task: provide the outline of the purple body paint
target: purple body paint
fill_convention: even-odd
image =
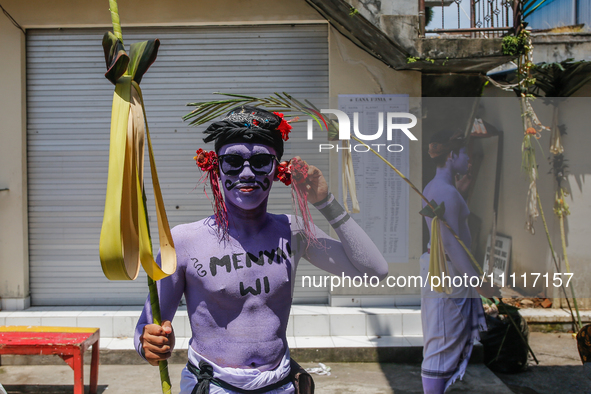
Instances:
[[[445,391],[445,387],[447,379],[443,378],[428,378],[422,377],[422,381],[424,394],[443,394]]]
[[[249,163],[245,162],[243,167],[239,174],[232,176],[220,171],[220,183],[223,185],[226,204],[230,204],[235,208],[245,211],[254,210],[257,216],[262,215],[260,208],[263,203],[266,211],[266,202],[275,176],[276,162],[269,174],[263,175],[258,175],[253,172]],[[247,159],[256,154],[268,154],[275,155],[276,153],[273,148],[260,144],[235,143],[223,146],[220,150],[219,155],[235,154]]]
[[[194,223],[176,226],[172,231],[177,254],[178,266],[175,274],[158,282],[162,316],[163,320],[173,321],[181,296],[185,294],[191,329],[191,346],[197,353],[223,367],[254,368],[264,371],[276,368],[287,350],[286,330],[292,299],[296,269],[300,258],[304,257],[313,264],[335,275],[374,275],[382,279],[387,275],[388,266],[382,255],[369,238],[353,220],[349,220],[336,229],[340,241],[332,238],[316,227],[316,235],[320,242],[318,247],[306,245],[302,230],[292,216],[268,214],[266,210],[270,187],[261,187],[276,180],[275,171],[276,163],[269,175],[256,175],[246,161],[238,175],[219,174],[224,189],[229,221],[229,241],[219,241],[213,216]],[[237,154],[247,159],[256,154],[275,154],[274,149],[260,144],[236,143],[223,146],[219,154]],[[135,337],[136,349],[141,352],[140,336],[144,326],[152,321],[149,299],[137,324]]]
[[[424,348],[423,352],[422,373],[423,390],[425,394],[442,394],[458,378],[463,378],[474,340],[478,338],[478,328],[486,326],[481,302],[477,292],[471,288],[454,288],[450,295],[435,292],[422,288],[421,315],[422,319]],[[464,147],[456,155],[453,151],[443,167],[438,167],[435,178],[425,186],[424,195],[430,201],[434,200],[438,204],[445,203],[444,218],[468,248],[470,248],[471,237],[468,225],[468,216],[470,212],[467,204],[456,187],[455,180],[456,174],[465,175],[469,169],[469,158]],[[447,275],[454,276],[479,276],[477,272],[470,262],[469,257],[447,228],[441,224],[441,236],[445,251],[449,258]],[[429,254],[425,254],[421,259],[421,275],[426,278],[429,267]],[[429,230],[431,230],[432,219],[425,217]]]
[[[444,217],[467,247],[470,248],[471,242],[471,237],[467,221],[470,212],[467,203],[458,191],[455,185],[455,178],[456,174],[465,175],[468,171],[470,160],[465,148],[461,147],[458,154],[452,152],[452,156],[448,159],[444,167],[438,167],[436,170],[436,175],[432,181],[427,184],[424,190],[424,195],[429,201],[434,200],[439,204],[444,201],[446,210]],[[446,252],[450,257],[452,262],[459,272],[466,273],[470,276],[478,276],[478,272],[473,268],[469,258],[461,246],[442,224],[442,238]],[[432,218],[425,218],[430,232]],[[423,201],[423,208],[426,204]]]

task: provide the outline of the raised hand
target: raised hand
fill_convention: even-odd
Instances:
[[[308,164],[298,156],[296,156],[290,161],[292,177],[293,182],[295,182],[296,186],[306,194],[308,202],[313,204],[322,200],[328,195],[328,185],[321,171],[316,167]],[[302,178],[306,178],[300,181],[298,180]]]
[[[467,199],[470,186],[472,182],[472,164],[468,164],[468,170],[466,174],[462,176],[463,175],[456,174],[455,183],[456,188],[465,200]]]

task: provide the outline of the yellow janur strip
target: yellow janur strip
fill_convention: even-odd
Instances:
[[[100,238],[99,252],[102,267],[106,277],[111,280],[133,280],[138,276],[140,263],[152,279],[159,280],[173,273],[176,269],[176,255],[162,199],[145,118],[145,112],[139,87],[130,76],[124,76],[117,81],[113,100],[107,192],[103,222]],[[161,269],[154,261],[150,238],[147,216],[143,198],[143,143],[145,134],[148,136],[149,151],[157,214],[161,252]]]
[[[436,215],[431,222],[431,249],[430,256],[429,273],[431,277],[440,277],[444,274],[450,274],[447,268],[447,264],[445,252],[441,235],[440,220]],[[447,294],[451,294],[451,288],[445,285],[444,281],[440,281],[439,285],[433,287],[435,291],[440,293],[444,292]]]

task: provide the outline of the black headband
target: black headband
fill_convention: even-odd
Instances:
[[[215,140],[215,151],[218,153],[222,146],[232,143],[242,142],[243,143],[259,143],[273,148],[276,152],[277,158],[280,159],[284,152],[284,143],[281,132],[277,129],[281,123],[282,118],[270,112],[254,106],[241,106],[235,108],[229,112],[225,118],[220,121],[212,123],[204,132],[207,136],[203,139],[205,143]]]

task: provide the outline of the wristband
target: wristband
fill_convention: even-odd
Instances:
[[[350,219],[350,215],[346,211],[339,203],[330,192],[329,192],[326,198],[314,204],[313,204],[323,215],[329,222],[331,226],[335,229],[339,227],[343,224]]]
[[[145,356],[145,350],[140,342],[138,345],[138,348],[136,349],[139,355],[146,361],[148,361]]]

